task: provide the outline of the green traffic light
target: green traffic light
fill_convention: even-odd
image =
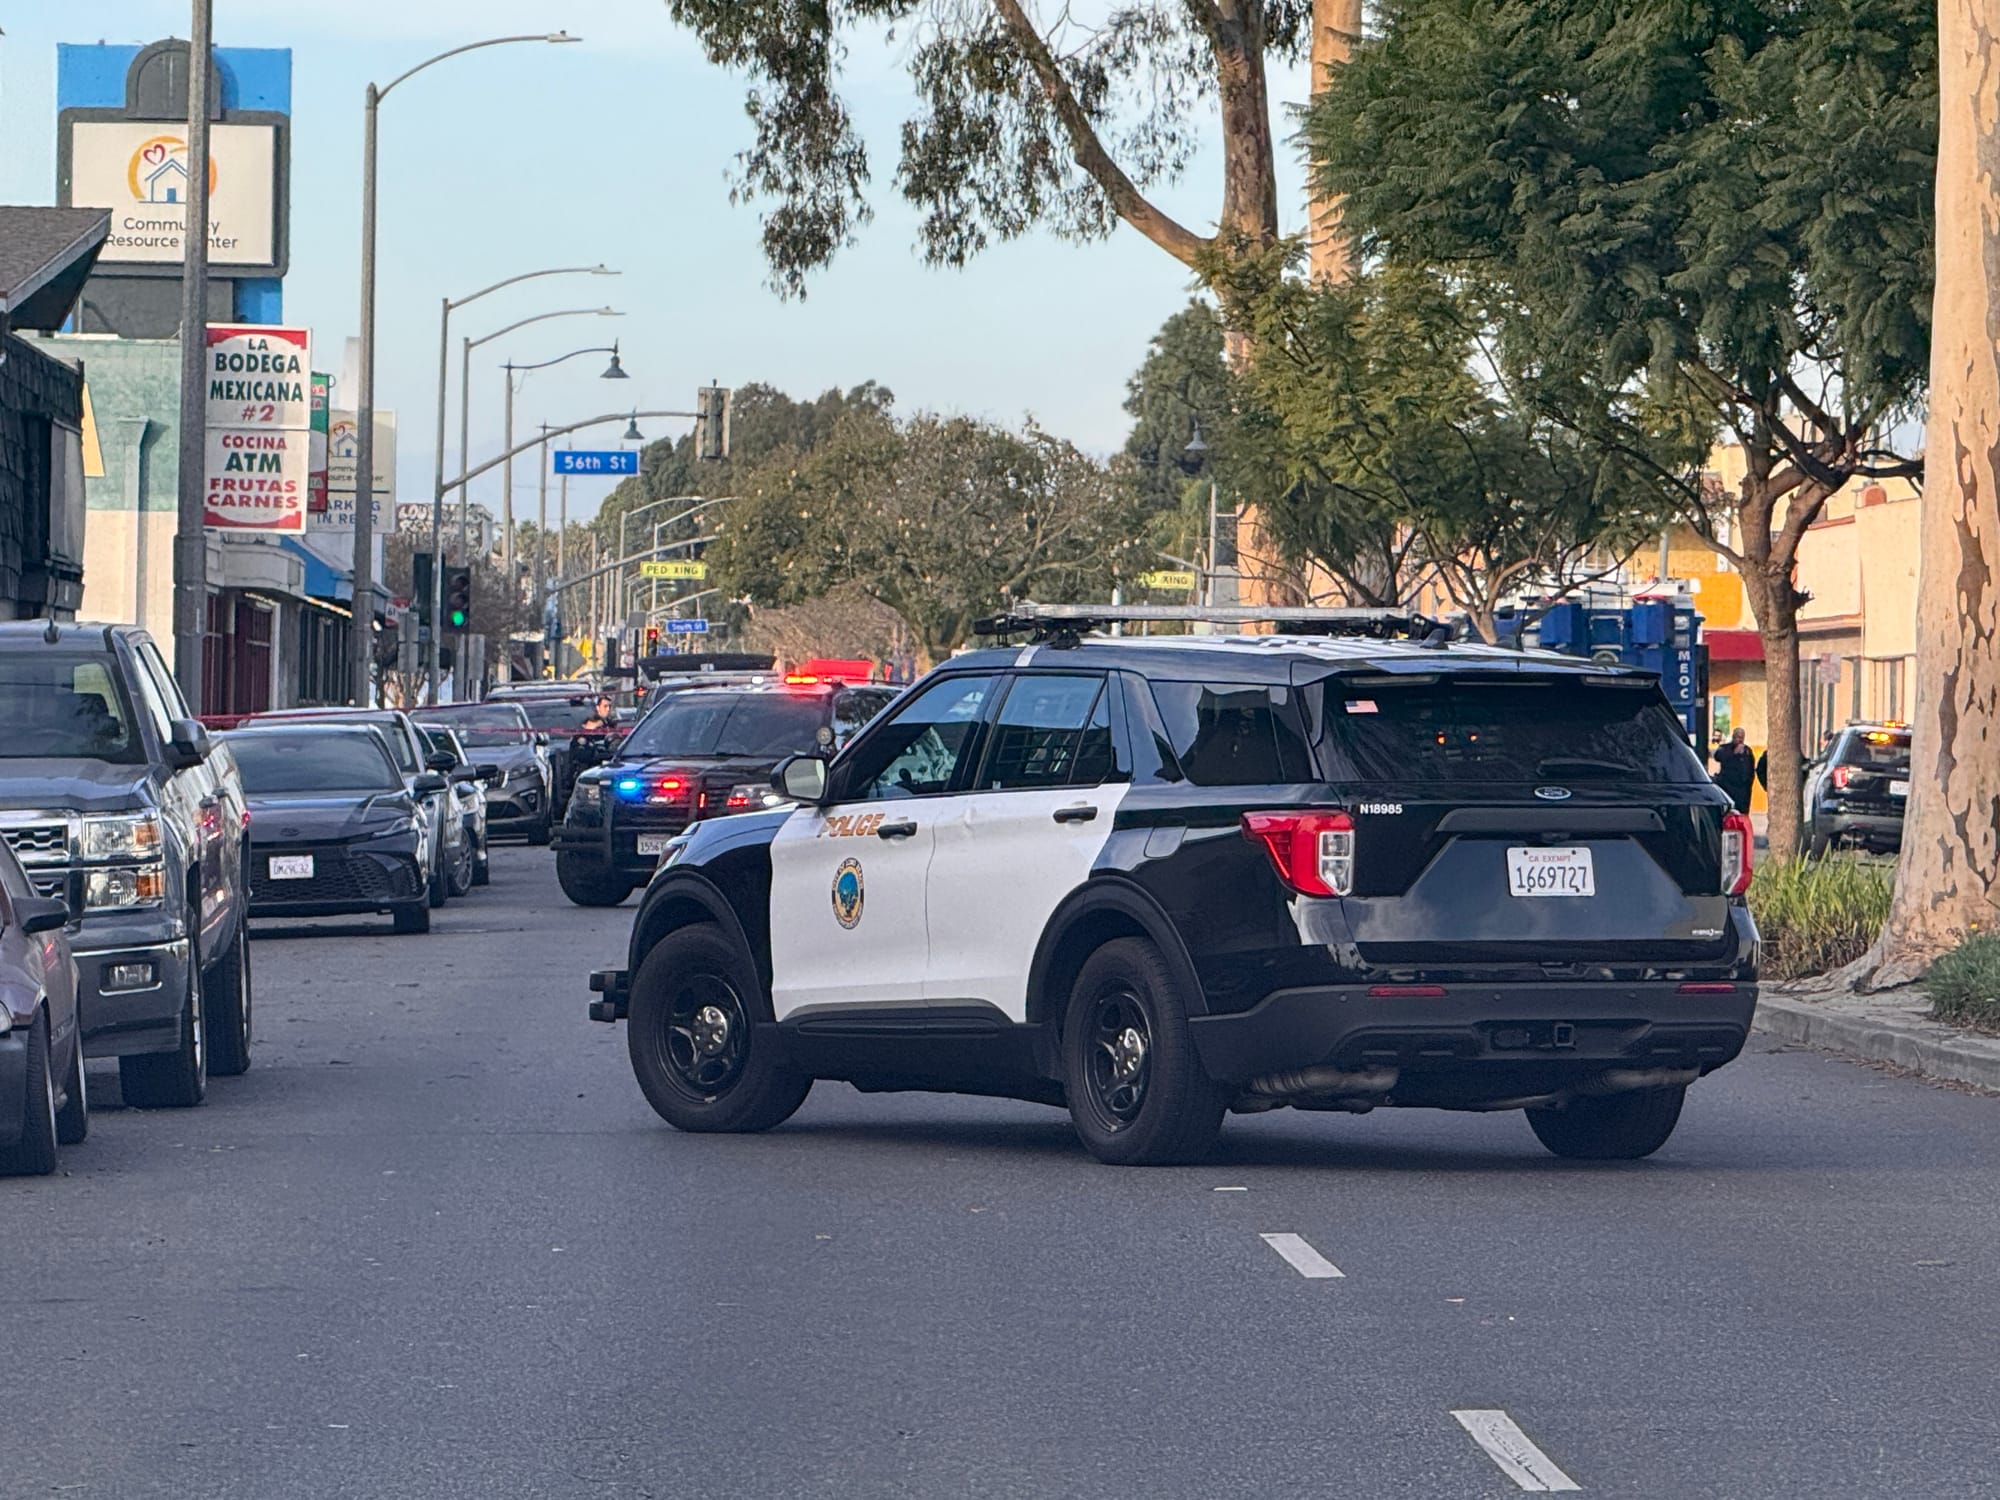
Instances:
[[[447,612],[447,620],[452,629],[463,629],[468,621],[468,613],[461,609],[453,609]]]

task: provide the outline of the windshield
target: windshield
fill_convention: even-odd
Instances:
[[[524,700],[520,705],[533,729],[554,735],[576,731],[595,716],[594,698],[554,697]]]
[[[1333,680],[1322,687],[1322,755],[1327,778],[1409,783],[1580,783],[1595,780],[1685,785],[1707,784],[1710,780],[1673,713],[1650,688],[1591,686],[1580,680],[1447,681],[1416,684]]]
[[[253,796],[305,793],[401,791],[403,783],[378,736],[345,733],[319,734],[256,731],[227,738],[238,763],[246,792]]]
[[[625,744],[627,757],[737,757],[771,759],[812,750],[826,718],[827,699],[819,694],[746,693],[739,695],[717,694],[678,694],[639,724]]]
[[[1836,763],[1879,771],[1908,773],[1910,761],[1910,734],[1906,731],[1880,730],[1855,730],[1847,736]]]
[[[503,747],[526,743],[532,734],[521,708],[507,704],[465,704],[440,706],[426,711],[426,719],[449,724],[469,747]]]
[[[82,653],[39,648],[0,655],[0,719],[9,731],[0,737],[0,758],[85,758],[133,764],[144,760],[144,750],[134,728],[131,712],[117,684],[115,659],[108,652]]]

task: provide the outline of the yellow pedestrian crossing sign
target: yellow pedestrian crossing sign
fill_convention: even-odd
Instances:
[[[706,562],[694,561],[655,561],[644,561],[640,565],[640,578],[668,580],[674,579],[703,580],[707,575]]]
[[[1167,591],[1189,591],[1195,588],[1198,576],[1192,571],[1155,571],[1139,575],[1137,582],[1143,588]]]

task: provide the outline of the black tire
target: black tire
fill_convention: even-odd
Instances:
[[[180,1043],[173,1051],[122,1057],[119,1062],[121,1094],[127,1106],[143,1109],[194,1107],[202,1103],[206,1093],[207,1057],[202,973],[192,936],[189,941],[188,987],[182,1011]]]
[[[227,955],[214,966],[207,978],[204,991],[210,1076],[239,1076],[250,1068],[253,1027],[253,1005],[250,962],[246,923],[239,921],[237,934]]]
[[[1091,955],[1077,976],[1064,1017],[1061,1049],[1066,1094],[1074,1126],[1085,1147],[1100,1161],[1116,1165],[1162,1165],[1202,1161],[1213,1149],[1227,1102],[1225,1091],[1206,1076],[1192,1041],[1182,987],[1155,945],[1145,939],[1125,938],[1108,943]]]
[[[453,898],[461,898],[468,894],[475,883],[476,867],[476,852],[473,846],[472,836],[468,831],[461,841],[459,857],[453,860],[446,872],[447,894]]]
[[[1832,847],[1832,841],[1829,835],[1823,831],[1815,824],[1810,828],[1807,853],[1808,857],[1816,860],[1824,857]]]
[[[444,872],[442,850],[428,880],[426,896],[428,907],[433,910],[442,908],[446,903],[449,893],[447,879]]]
[[[802,1105],[812,1086],[812,1078],[777,1066],[755,1045],[756,1025],[770,1017],[752,962],[713,924],[700,924],[673,931],[650,951],[632,981],[627,1035],[629,1056],[639,1085],[656,1113],[679,1130],[698,1133],[763,1131],[785,1121]]]
[[[1542,1144],[1556,1156],[1578,1160],[1637,1160],[1656,1152],[1671,1136],[1682,1111],[1686,1088],[1681,1086],[1574,1099],[1563,1107],[1526,1110],[1529,1124]]]
[[[60,1144],[66,1146],[80,1144],[88,1137],[89,1113],[82,1038],[79,1026],[72,1038],[71,1052],[63,1101],[56,1113],[56,1135]]]
[[[431,914],[428,902],[418,902],[395,908],[392,913],[394,933],[405,935],[427,934],[431,929]]]
[[[14,1146],[0,1150],[0,1175],[49,1175],[55,1170],[58,1142],[57,1123],[51,1067],[49,1027],[46,1015],[38,1012],[28,1032],[26,1051],[27,1074],[21,1138]]]
[[[490,849],[483,842],[477,851],[474,864],[472,882],[475,887],[489,886],[491,877],[490,862]]]
[[[544,814],[530,826],[526,835],[528,844],[535,847],[545,847],[551,842],[553,825],[553,814],[545,810]]]
[[[636,883],[628,877],[594,867],[569,854],[559,852],[557,856],[557,874],[559,884],[565,895],[575,904],[586,907],[613,907],[622,903],[636,888]]]

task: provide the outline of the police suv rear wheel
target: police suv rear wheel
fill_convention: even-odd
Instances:
[[[1681,1112],[1686,1091],[1684,1086],[1623,1092],[1606,1096],[1578,1098],[1559,1108],[1526,1110],[1529,1125],[1545,1147],[1560,1157],[1579,1160],[1636,1160],[1650,1155],[1664,1145],[1673,1132]]]
[[[1200,1161],[1213,1149],[1226,1103],[1223,1091],[1206,1076],[1194,1046],[1180,985],[1157,948],[1145,939],[1125,938],[1104,945],[1085,962],[1073,987],[1061,1035],[1065,1090],[1074,1125],[1086,1148],[1102,1162],[1120,1165],[1162,1165]]]
[[[753,966],[719,928],[706,924],[679,929],[657,944],[639,967],[631,985],[627,1044],[635,1075],[649,1103],[661,1117],[681,1131],[746,1133],[767,1129],[790,1117],[808,1097],[812,1079],[775,1065],[755,1043],[755,1025],[768,1017]]]

